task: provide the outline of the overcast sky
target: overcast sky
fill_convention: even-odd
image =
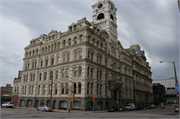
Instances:
[[[18,76],[18,70],[22,70],[23,65],[24,49],[30,42],[33,38],[37,38],[42,34],[48,34],[52,30],[63,31],[61,32],[67,31],[69,25],[76,22],[84,17],[86,17],[88,21],[92,22],[92,5],[100,0],[1,0],[1,11],[0,15],[1,21],[0,28],[1,26],[0,37],[0,85],[13,84],[13,79]],[[167,61],[175,61],[176,65],[177,74],[178,78],[180,73],[179,69],[180,65],[179,62],[180,28],[180,16],[178,8],[177,0],[111,0],[115,5],[117,9],[118,39],[121,43],[124,48],[129,48],[131,44],[139,44],[142,51],[144,48],[147,60],[150,64],[152,73],[152,80],[162,79],[166,79],[170,77],[174,77],[173,64],[166,62],[161,64],[158,62],[162,60]]]

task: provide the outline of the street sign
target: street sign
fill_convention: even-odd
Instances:
[[[175,89],[178,94],[179,92],[179,84],[175,84]]]

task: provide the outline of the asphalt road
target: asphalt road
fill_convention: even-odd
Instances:
[[[133,119],[139,118],[143,119],[148,118],[157,118],[157,119],[161,118],[166,119],[164,118],[171,119],[179,119],[179,114],[178,112],[174,112],[174,106],[172,105],[170,106],[166,106],[166,109],[161,109],[157,108],[153,109],[137,110],[132,111],[114,112],[104,112],[94,113],[89,111],[89,112],[74,111],[73,113],[63,112],[45,112],[33,110],[23,109],[5,108],[1,108],[1,119],[17,119],[15,118],[22,119],[37,119],[35,118],[42,119],[55,119],[53,118],[64,119],[71,118],[77,119],[81,118],[82,119],[87,119],[94,118],[92,119],[101,118],[111,119],[122,118],[135,118]]]

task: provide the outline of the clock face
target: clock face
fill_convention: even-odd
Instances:
[[[101,8],[103,5],[101,2],[98,6],[98,8]]]

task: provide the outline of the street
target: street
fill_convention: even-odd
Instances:
[[[114,112],[97,112],[95,113],[88,111],[83,112],[79,111],[75,111],[71,113],[65,112],[57,112],[59,111],[48,112],[36,111],[34,107],[34,109],[27,109],[1,108],[1,118],[4,119],[13,119],[18,118],[23,119],[34,118],[32,119],[39,118],[37,119],[44,118],[52,118],[50,119],[57,118],[87,118],[104,118],[108,119],[113,118],[113,119],[118,118],[155,118],[161,118],[166,119],[164,118],[171,119],[179,119],[179,114],[178,112],[174,112],[174,105],[170,105],[172,106],[166,106],[166,109],[160,109],[158,108],[152,109],[136,110],[132,111]]]

